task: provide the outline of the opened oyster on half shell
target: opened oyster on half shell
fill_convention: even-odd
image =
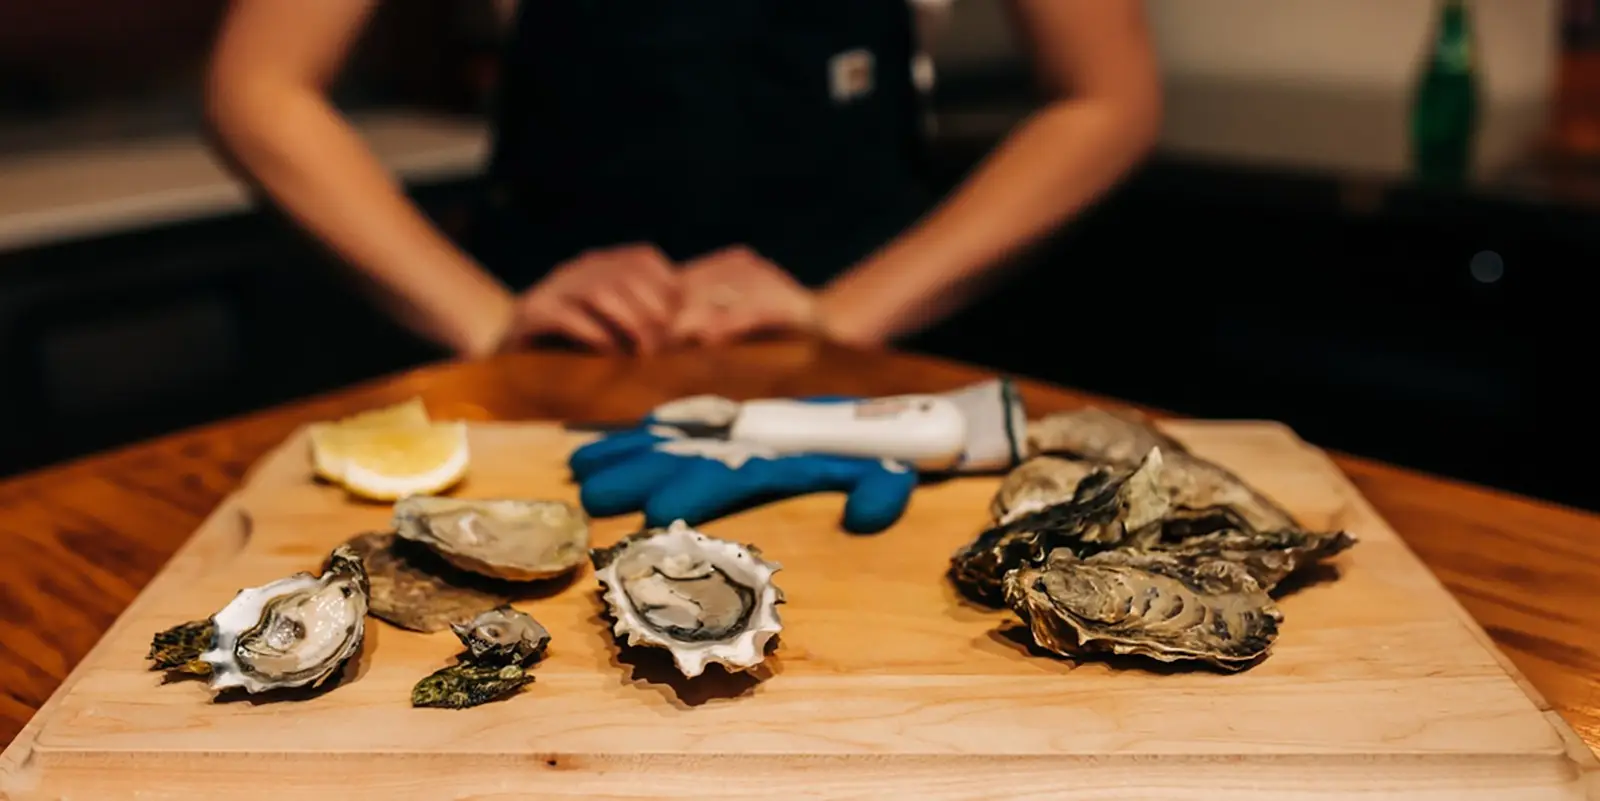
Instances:
[[[456,567],[490,577],[513,581],[532,581],[557,577],[578,567],[586,558],[589,542],[589,521],[582,509],[562,501],[501,499],[482,500],[416,495],[403,498],[393,506],[393,525],[398,536],[427,546]]]
[[[986,604],[1007,606],[1026,622],[1038,645],[1072,658],[1097,653],[1134,654],[1169,662],[1200,661],[1228,670],[1242,670],[1266,656],[1282,619],[1272,595],[1290,576],[1351,547],[1357,540],[1345,531],[1315,532],[1302,528],[1289,513],[1229,471],[1194,454],[1134,416],[1089,409],[1046,417],[1029,425],[1030,457],[1006,477],[989,505],[994,524],[952,557],[949,576],[965,595]]]
[[[610,547],[591,550],[591,557],[613,625],[613,634],[626,644],[664,648],[670,652],[680,673],[691,678],[701,675],[708,664],[716,663],[731,671],[749,670],[764,661],[767,643],[782,630],[777,606],[785,601],[782,591],[773,583],[773,576],[782,566],[764,559],[756,547],[710,537],[677,520],[665,528],[649,529],[629,536]]]
[[[226,606],[204,621],[191,621],[155,635],[150,656],[156,666],[209,677],[210,686],[215,692],[238,687],[252,694],[278,689],[320,685],[333,676],[358,652],[364,640],[369,591],[367,576],[359,556],[347,546],[341,546],[331,554],[325,571],[318,577],[304,571],[257,587],[240,590]]]

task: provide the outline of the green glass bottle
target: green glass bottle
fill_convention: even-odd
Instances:
[[[1432,43],[1417,87],[1412,110],[1411,130],[1414,166],[1420,179],[1427,183],[1455,184],[1464,181],[1470,173],[1478,122],[1478,79],[1471,16],[1464,0],[1444,0]]]

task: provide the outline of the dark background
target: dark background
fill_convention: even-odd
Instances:
[[[1160,153],[1095,208],[1030,257],[1029,267],[971,311],[911,345],[918,349],[1195,415],[1281,419],[1316,444],[1593,509],[1600,503],[1584,454],[1596,444],[1587,419],[1600,253],[1600,160],[1559,143],[1534,157],[1540,183],[1427,190],[1406,180],[1215,163]],[[270,213],[252,211],[0,254],[1,413],[14,423],[0,445],[2,475],[381,375],[433,357],[357,297],[323,255]],[[469,112],[482,99],[482,47],[466,35],[440,49],[385,62],[386,38],[375,35],[364,77],[342,90],[349,106],[381,105],[402,97]],[[11,119],[32,122],[72,105],[75,88],[108,84],[52,78],[41,55],[7,81]],[[940,112],[959,112],[972,98],[1027,107],[1026,77],[992,73],[941,85]],[[413,185],[413,194],[446,226],[458,230],[477,187],[471,177]],[[997,131],[937,137],[934,156],[943,182],[954,183],[998,139]],[[196,2],[186,36],[203,43],[216,6]]]

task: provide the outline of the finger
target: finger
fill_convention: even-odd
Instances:
[[[626,295],[631,305],[646,314],[652,325],[658,330],[664,330],[670,327],[673,319],[676,300],[670,292],[658,282],[646,276],[630,276],[629,280],[624,281],[617,285],[618,290]]]
[[[682,301],[683,276],[672,261],[661,251],[653,246],[642,246],[628,252],[619,262],[634,281],[628,282],[641,284],[649,289],[670,311]]]
[[[644,311],[632,305],[625,295],[614,287],[607,286],[594,289],[584,296],[583,301],[588,307],[630,338],[640,353],[647,354],[655,352],[660,344],[661,330],[652,323]]]
[[[580,307],[569,303],[562,303],[549,313],[547,328],[552,332],[568,337],[601,352],[614,352],[620,349],[620,344],[612,333]]]
[[[690,302],[683,307],[673,320],[670,331],[673,338],[678,341],[700,341],[718,310],[705,303]]]

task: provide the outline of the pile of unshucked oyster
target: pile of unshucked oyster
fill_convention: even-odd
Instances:
[[[1233,672],[1264,659],[1284,618],[1271,595],[1292,575],[1356,544],[1347,531],[1308,532],[1280,507],[1222,467],[1202,459],[1138,419],[1093,408],[1043,417],[1029,425],[1029,458],[1006,477],[991,503],[992,525],[952,556],[948,577],[969,599],[991,607],[1007,606],[1026,623],[1036,644],[1062,656],[1081,657],[1101,653],[1142,656],[1165,662],[1195,661]]]
[[[776,607],[786,599],[772,578],[780,568],[755,547],[710,537],[680,522],[630,535],[609,548],[590,548],[589,518],[571,503],[543,500],[469,500],[414,494],[394,503],[390,530],[360,534],[332,550],[319,575],[303,572],[240,592],[217,613],[155,634],[148,656],[156,669],[205,678],[215,692],[238,688],[249,693],[321,686],[342,673],[363,648],[368,614],[417,633],[451,631],[464,647],[454,662],[418,679],[411,696],[413,706],[465,708],[510,696],[534,680],[530,667],[545,655],[551,636],[541,624],[510,605],[537,583],[566,576],[589,559],[619,642],[668,650],[682,675],[693,678],[714,663],[734,672],[757,667],[782,627]],[[1045,417],[1029,425],[1028,459],[1007,475],[991,503],[992,525],[952,556],[949,579],[977,603],[1014,610],[1040,647],[1073,658],[1102,653],[1141,655],[1165,662],[1190,661],[1238,671],[1264,658],[1283,618],[1271,595],[1293,574],[1354,544],[1348,533],[1305,531],[1289,514],[1223,468],[1201,459],[1137,419],[1091,409]]]

